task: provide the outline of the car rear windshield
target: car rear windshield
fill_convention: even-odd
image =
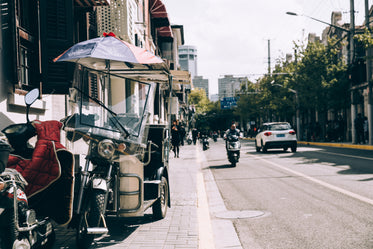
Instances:
[[[287,130],[291,129],[291,128],[290,124],[272,124],[274,125],[269,125],[268,128],[268,130]]]

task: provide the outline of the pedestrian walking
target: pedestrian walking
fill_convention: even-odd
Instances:
[[[195,128],[193,128],[192,131],[192,136],[193,144],[195,145],[197,140],[198,134],[198,130]]]
[[[175,157],[179,157],[180,137],[180,131],[176,120],[174,120],[171,129],[171,142],[173,147],[174,155]]]
[[[180,141],[182,146],[184,146],[184,140],[186,135],[186,131],[184,126],[182,125],[181,125],[179,130],[180,134]]]

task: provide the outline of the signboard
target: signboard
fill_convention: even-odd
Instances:
[[[225,97],[220,101],[221,105],[221,109],[231,109],[235,107],[237,107],[237,105],[238,97]]]

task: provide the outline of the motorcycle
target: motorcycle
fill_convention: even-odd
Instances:
[[[202,146],[204,151],[208,149],[209,149],[209,144],[208,137],[207,135],[203,135],[201,136]]]
[[[236,135],[228,135],[226,139],[226,147],[228,159],[232,166],[233,167],[235,167],[237,162],[239,161],[240,155],[240,151],[241,145],[239,139],[240,138]]]
[[[112,104],[115,96],[112,92],[111,80],[105,81],[105,76],[101,76],[100,92],[105,96],[112,96],[111,100],[100,101],[103,97],[96,97],[84,91],[84,81],[74,81],[74,87],[70,89],[69,103],[71,103],[71,115],[62,120],[67,140],[72,146],[81,152],[75,155],[81,164],[76,172],[77,181],[73,209],[74,214],[69,226],[77,231],[76,242],[79,248],[89,248],[97,237],[107,234],[109,230],[106,221],[107,217],[117,218],[140,217],[144,215],[145,210],[151,207],[153,212],[153,218],[157,220],[165,217],[170,201],[168,178],[168,161],[170,130],[168,124],[147,124],[147,111],[146,100],[140,102],[144,105],[135,110],[126,109],[124,105],[115,108]],[[151,91],[153,85],[142,83],[136,83],[143,92],[139,95],[146,97],[157,93]],[[123,80],[123,84],[129,88],[133,83]],[[142,113],[136,113],[139,109]]]
[[[191,145],[193,141],[192,139],[192,135],[193,134],[189,133],[186,140],[188,145]]]
[[[72,190],[73,180],[72,176],[73,162],[72,154],[65,150],[59,142],[59,128],[57,121],[29,121],[28,115],[30,106],[35,102],[39,95],[39,89],[34,89],[25,96],[27,123],[13,124],[2,130],[13,150],[3,151],[8,154],[1,156],[1,164],[7,167],[0,175],[0,226],[1,248],[5,249],[12,248],[23,248],[27,249],[40,248],[51,248],[55,240],[55,234],[52,220],[60,224],[67,223],[71,217],[70,211],[72,199]],[[37,134],[37,139],[34,149],[28,144],[28,140]],[[0,167],[2,171],[4,167]]]
[[[211,136],[213,137],[213,141],[216,142],[217,142],[218,135],[219,134],[215,133]]]

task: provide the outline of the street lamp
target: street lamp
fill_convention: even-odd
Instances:
[[[354,31],[354,27],[350,27],[352,28],[349,30],[339,26],[331,24],[307,15],[302,14],[298,14],[294,12],[286,12],[287,15],[296,16],[303,16],[309,18],[313,20],[327,25],[343,31],[347,33],[349,37],[350,49],[349,53],[348,54],[348,63],[352,63],[354,51],[353,36]]]
[[[286,89],[291,92],[295,94],[296,108],[296,122],[297,132],[299,135],[298,134],[298,139],[300,139],[300,133],[301,135],[300,126],[300,114],[299,105],[298,92],[296,90],[289,88],[283,86],[283,85],[275,83],[274,79],[271,83],[272,85],[279,86]]]
[[[322,23],[340,30],[350,33],[350,30],[343,28],[342,27],[331,24],[318,19],[314,18],[313,17],[302,14],[298,14],[294,12],[286,12],[286,14],[294,16],[303,16],[311,19]]]

